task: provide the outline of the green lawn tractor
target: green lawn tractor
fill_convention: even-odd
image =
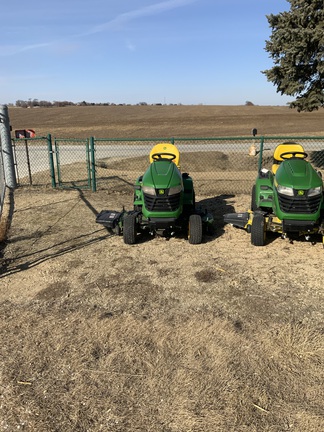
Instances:
[[[186,173],[181,173],[179,166],[179,152],[176,146],[170,143],[159,143],[153,147],[150,153],[150,164],[144,174],[137,178],[134,187],[134,197],[133,210],[120,212],[105,210],[98,215],[96,221],[104,225],[118,234],[122,234],[125,244],[136,244],[138,234],[144,232],[169,238],[178,234],[184,234],[191,244],[198,244],[202,242],[203,231],[212,225],[213,219],[211,215],[196,209],[194,188],[192,178]]]
[[[322,175],[306,160],[308,156],[301,144],[291,143],[286,143],[276,146],[273,157],[273,164],[271,170],[260,167],[256,181],[252,189],[251,208],[247,213],[228,214],[224,216],[224,221],[238,227],[244,228],[251,233],[251,243],[256,246],[262,246],[266,244],[266,232],[280,233],[282,237],[304,236],[306,240],[314,239],[314,235],[321,235],[324,243],[324,207]]]

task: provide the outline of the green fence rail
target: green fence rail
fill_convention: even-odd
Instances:
[[[309,155],[309,159],[319,171],[324,169],[324,137],[308,136],[286,136],[190,138],[117,139],[97,139],[93,137],[85,139],[76,139],[52,138],[50,134],[46,137],[39,137],[27,139],[13,139],[17,178],[19,186],[28,185],[87,188],[93,191],[107,188],[122,191],[132,186],[137,177],[143,173],[149,164],[149,151],[158,142],[170,142],[176,145],[180,152],[180,163],[182,172],[189,172],[193,178],[197,194],[208,195],[250,193],[259,165],[271,168],[273,151],[277,144],[294,141],[301,144]],[[263,148],[263,161],[259,158]]]

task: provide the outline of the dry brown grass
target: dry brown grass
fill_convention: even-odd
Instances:
[[[1,343],[0,368],[0,431],[67,432],[317,432],[324,430],[324,333],[323,329],[324,301],[322,270],[323,251],[320,244],[313,246],[303,241],[289,242],[273,237],[265,248],[252,247],[247,232],[222,225],[223,213],[247,210],[250,196],[197,196],[198,203],[212,212],[216,221],[215,233],[198,246],[189,245],[184,239],[146,239],[131,247],[96,224],[95,215],[104,208],[129,208],[132,200],[132,186],[114,177],[98,192],[25,188],[15,192],[15,211],[9,236],[1,261],[0,287]],[[60,113],[47,109],[48,118],[44,133],[60,131],[64,137],[75,130],[61,130]],[[11,118],[13,128],[44,127],[36,124],[35,110],[16,110],[30,118]],[[148,136],[164,134],[168,130],[161,120],[159,130],[155,129],[155,117],[152,113],[152,124],[144,128]],[[178,129],[180,135],[204,136],[199,127],[195,132],[187,121],[187,129]],[[83,134],[88,136],[94,122],[80,118],[80,124],[85,122]],[[227,119],[223,122],[232,122],[231,135],[243,134],[243,127],[234,132],[235,121]],[[210,135],[218,135],[213,128],[214,116],[210,114]],[[165,107],[139,107],[155,113]],[[246,131],[255,126],[250,116],[245,126]],[[173,107],[188,113],[197,107]],[[260,107],[240,107],[254,114]],[[267,113],[280,111],[287,108],[269,107]],[[108,129],[101,123],[102,133],[106,138]],[[130,111],[121,121],[130,122]],[[318,133],[324,125],[322,119],[318,124]],[[306,124],[297,126],[309,133]],[[136,127],[128,132],[135,137]],[[133,107],[110,107],[127,110]],[[72,108],[80,113],[83,108]],[[209,107],[199,107],[203,112]]]
[[[198,201],[212,212],[217,222],[215,234],[196,248],[181,239],[143,241],[133,247],[125,246],[120,237],[111,236],[94,223],[95,213],[102,208],[130,204],[129,190],[118,186],[113,192],[101,191],[97,193],[70,191],[19,190],[16,194],[16,210],[2,265],[0,280],[1,389],[0,430],[55,431],[150,431],[155,432],[274,431],[317,432],[323,429],[324,371],[323,301],[321,267],[322,250],[301,242],[291,244],[273,239],[265,249],[252,248],[247,233],[222,227],[222,213],[243,209],[250,197],[242,197],[241,202],[230,197],[203,198]]]
[[[33,302],[13,308],[10,304],[2,304],[2,355],[5,360],[2,369],[2,430],[59,431],[245,431],[321,431],[323,426],[323,339],[317,331],[309,326],[286,324],[255,328],[252,322],[244,325],[212,312],[178,311],[151,314],[148,306],[142,314],[135,314],[127,310],[113,312],[99,304],[95,307],[87,305],[87,297],[68,296],[70,287],[53,285],[38,295]]]

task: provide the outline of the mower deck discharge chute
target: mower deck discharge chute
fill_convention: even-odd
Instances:
[[[186,173],[181,173],[179,163],[180,156],[177,147],[170,143],[159,143],[153,147],[150,153],[150,164],[145,173],[136,180],[134,187],[134,202],[132,211],[119,211],[104,210],[97,217],[96,222],[102,224],[116,234],[122,234],[125,244],[135,244],[139,232],[149,232],[152,236],[156,234],[168,238],[180,233],[187,235],[190,244],[201,244],[204,229],[207,230],[214,223],[211,215],[196,209],[194,188],[192,178]]]
[[[266,232],[280,233],[283,237],[295,235],[302,236],[309,240],[315,235],[322,235],[322,242],[324,242],[324,207],[322,175],[306,159],[308,155],[300,144],[292,143],[284,143],[277,146],[274,152],[274,158],[271,170],[259,167],[257,179],[252,189],[251,204],[251,210],[245,213],[224,214],[224,221],[234,226],[246,229],[251,235],[251,243],[256,246],[263,246],[266,242]],[[261,154],[260,161],[263,159]]]

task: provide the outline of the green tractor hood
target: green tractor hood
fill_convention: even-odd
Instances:
[[[179,170],[176,165],[172,161],[164,160],[155,161],[151,163],[147,170],[143,176],[142,181],[143,186],[149,187],[153,187],[159,193],[163,194],[163,191],[168,189],[169,194],[171,188],[177,188],[178,194],[182,188],[182,176]]]
[[[308,190],[313,188],[322,187],[322,180],[316,171],[309,162],[299,158],[291,158],[293,159],[288,159],[282,162],[277,171],[275,177],[277,184],[298,190]]]
[[[150,220],[160,218],[178,219],[183,211],[183,203],[184,189],[182,175],[175,163],[170,160],[162,159],[151,163],[141,179],[140,184],[140,190],[137,194],[134,205],[142,205],[142,211],[143,217]]]
[[[277,169],[274,180],[274,193],[273,208],[277,217],[281,220],[300,221],[309,221],[318,222],[323,203],[323,184],[321,176],[317,172],[310,163],[303,159],[299,158],[291,158],[283,161]]]

